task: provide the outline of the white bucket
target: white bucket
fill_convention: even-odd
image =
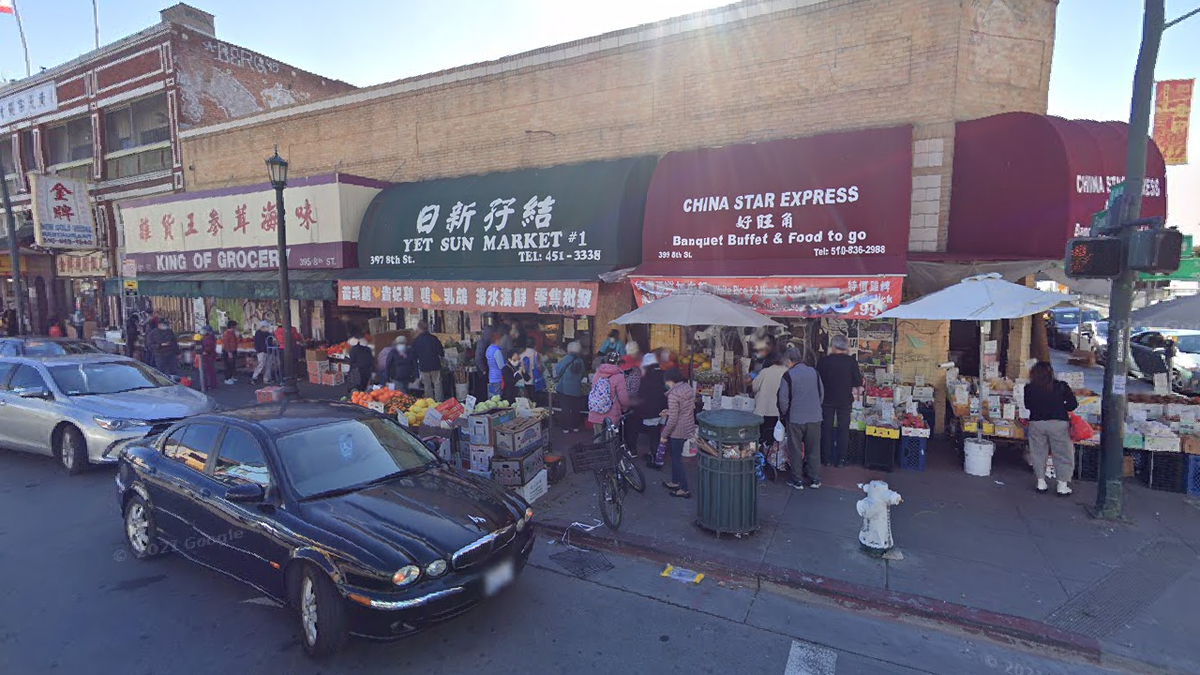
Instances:
[[[964,468],[965,472],[970,475],[985,477],[990,475],[994,446],[991,441],[982,439],[969,438],[964,441],[964,451],[965,455]]]

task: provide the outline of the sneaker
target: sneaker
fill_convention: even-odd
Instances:
[[[787,485],[797,490],[803,490],[804,486],[802,482],[790,477],[786,481]]]
[[[820,480],[814,480],[816,481],[812,481],[808,487],[811,489],[820,489],[822,485],[822,484]]]
[[[1048,487],[1047,483],[1045,479],[1038,479],[1035,488],[1037,492],[1043,493],[1047,491]]]
[[[1057,481],[1056,490],[1056,494],[1059,496],[1066,496],[1072,494],[1072,490],[1067,482],[1059,480],[1061,481]]]
[[[237,380],[232,378],[224,380],[226,385],[231,385],[236,384]]]
[[[564,429],[561,430],[563,434],[568,434],[572,433],[572,431],[564,428]]]

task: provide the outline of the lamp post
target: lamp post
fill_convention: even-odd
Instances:
[[[276,192],[277,230],[277,251],[279,275],[279,292],[283,340],[282,368],[283,386],[283,397],[288,398],[298,397],[298,392],[295,374],[295,351],[290,304],[291,300],[286,242],[285,212],[283,191],[287,183],[288,162],[279,155],[276,147],[275,154],[266,160],[270,181]]]

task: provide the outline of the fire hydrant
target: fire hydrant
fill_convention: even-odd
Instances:
[[[890,524],[889,507],[900,504],[902,500],[901,494],[891,490],[886,482],[875,480],[857,486],[866,492],[866,497],[858,501],[856,506],[858,514],[864,518],[859,537],[861,545],[870,553],[881,555],[891,549],[894,544]]]

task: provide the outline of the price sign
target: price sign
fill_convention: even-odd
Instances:
[[[469,413],[473,411],[478,402],[476,396],[469,395],[465,398],[464,407],[465,405],[465,410]]]
[[[985,354],[990,355],[997,354],[998,348],[998,341],[994,340],[989,340],[984,342],[984,350]]]
[[[918,406],[917,402],[913,401],[906,402],[906,414],[913,415],[918,415]]]
[[[1070,386],[1074,390],[1084,389],[1084,373],[1077,371],[1075,372],[1068,372],[1059,374],[1059,378]]]
[[[882,417],[883,421],[888,422],[892,422],[895,418],[895,410],[893,406],[889,405],[882,405],[881,408]]]
[[[925,379],[923,375],[917,374],[914,379],[914,387],[921,387],[925,385]]]
[[[1169,379],[1167,373],[1158,373],[1153,375],[1154,393],[1157,395],[1169,395],[1171,391]]]
[[[1003,407],[1003,418],[1008,420],[1012,420],[1016,418],[1016,404],[1005,404]]]

